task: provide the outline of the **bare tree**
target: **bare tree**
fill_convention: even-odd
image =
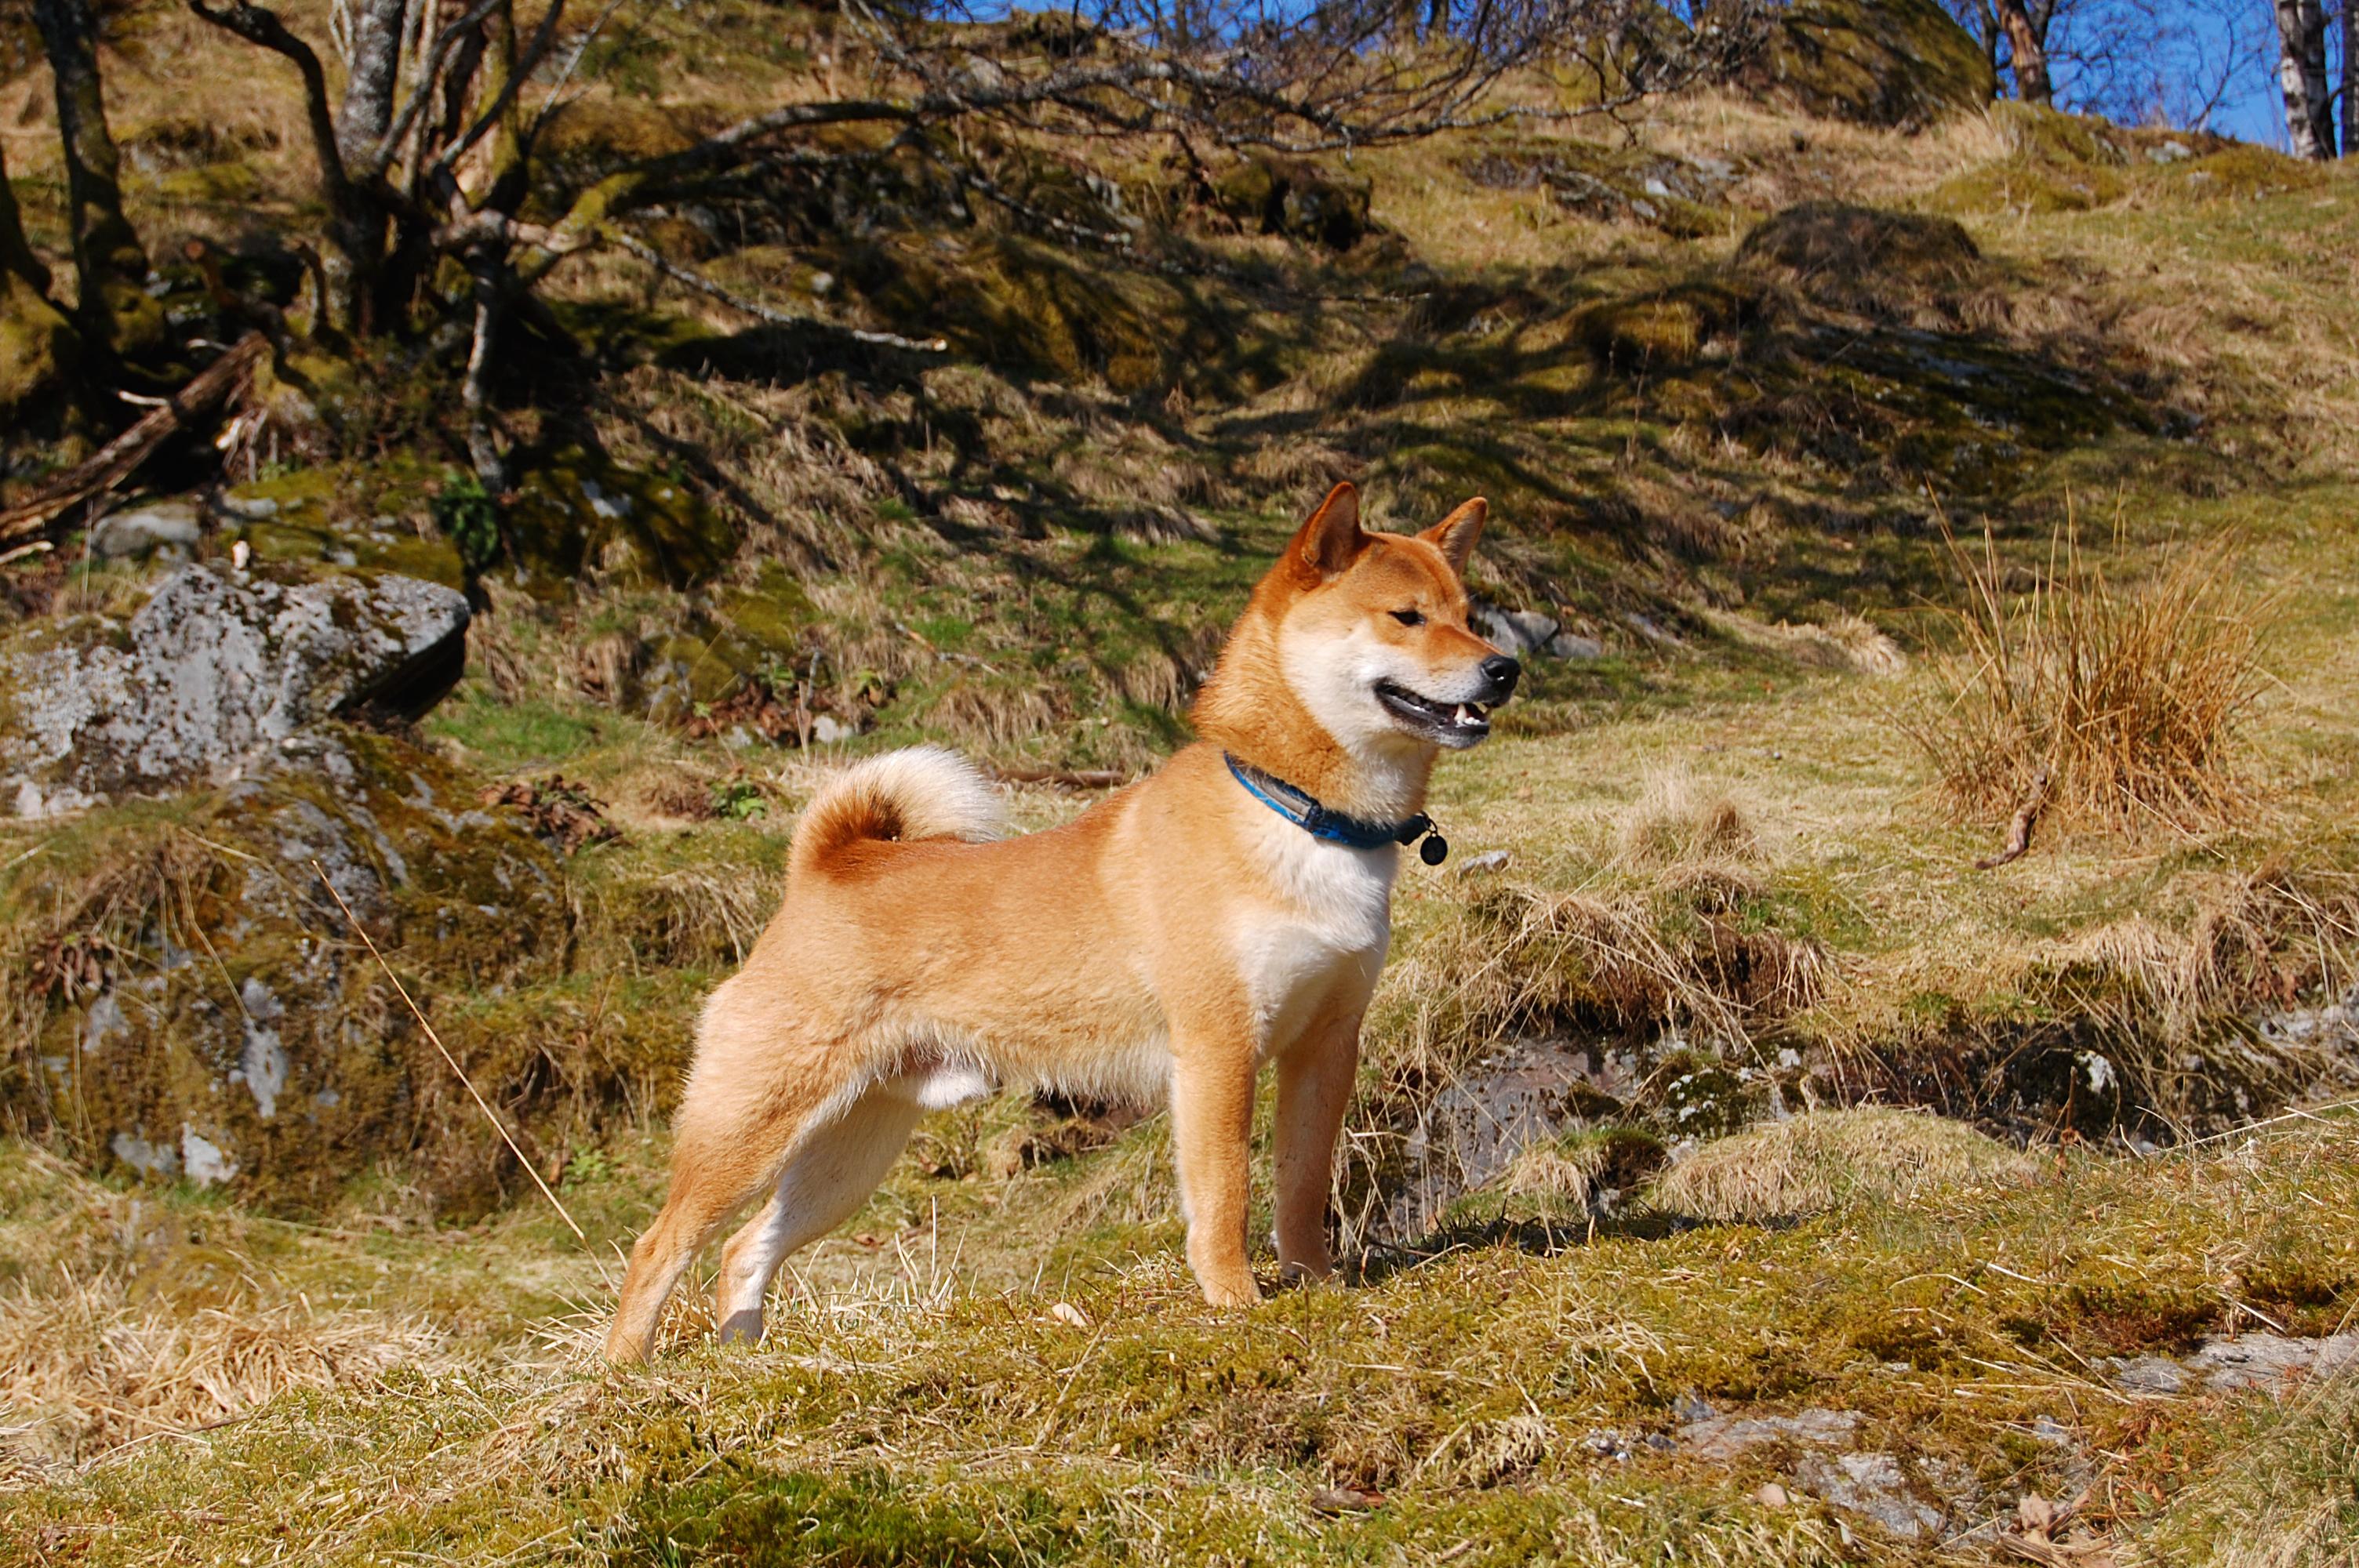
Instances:
[[[410,7],[431,0],[354,0],[346,91],[333,104],[318,53],[267,6],[250,0],[188,0],[200,17],[288,59],[301,78],[331,253],[319,326],[345,333],[410,331],[467,349],[461,394],[471,457],[487,489],[506,481],[493,423],[491,380],[503,338],[521,312],[544,334],[562,333],[535,293],[568,258],[603,245],[657,256],[664,270],[725,298],[729,292],[634,239],[626,225],[646,208],[737,188],[761,177],[811,178],[897,158],[929,165],[969,196],[1068,243],[1128,246],[1127,231],[1038,211],[995,177],[979,127],[1035,139],[1162,138],[1195,157],[1212,147],[1301,154],[1351,149],[1518,118],[1603,114],[1730,64],[1756,38],[1745,0],[1636,63],[1625,44],[1663,14],[1642,0],[1487,0],[1454,16],[1445,3],[1404,10],[1404,0],[1332,0],[1309,8],[1277,0],[1103,0],[1028,18],[843,0],[842,26],[864,63],[855,92],[779,104],[673,153],[621,162],[566,193],[532,155],[536,141],[568,100],[581,59],[625,0],[613,0],[589,23],[569,27],[566,0],[550,0],[527,34],[518,27],[514,0],[477,0],[430,36]],[[1521,104],[1501,94],[1509,72],[1548,52],[1591,62],[1596,91],[1579,109]],[[438,293],[437,258],[458,262],[464,292]]]
[[[2279,40],[2278,80],[2290,147],[2296,157],[2325,160],[2335,156],[2335,140],[2328,72],[2325,12],[2320,0],[2272,0]]]
[[[2026,102],[2044,105],[2051,103],[2054,96],[2048,62],[2048,40],[2059,0],[1989,0],[2009,45],[2011,68],[2019,96]]]
[[[82,336],[91,346],[114,358],[138,358],[155,350],[163,341],[165,323],[161,306],[146,292],[149,260],[124,210],[119,183],[119,154],[106,121],[97,53],[98,26],[90,0],[34,0],[33,12],[53,74],[62,151],[67,170],[72,252],[79,280],[78,312]]]

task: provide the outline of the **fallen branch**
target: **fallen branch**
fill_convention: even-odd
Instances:
[[[1027,764],[1016,766],[989,765],[989,771],[1003,782],[1017,784],[1048,784],[1073,789],[1091,790],[1120,788],[1131,782],[1131,775],[1120,769],[1074,770]]]
[[[1976,860],[1973,865],[1976,871],[1989,871],[2004,866],[2023,856],[2028,849],[2036,823],[2044,805],[2050,781],[2050,771],[2043,765],[2037,773],[2026,799],[2016,814],[2011,824],[2006,848],[1997,855]]]
[[[587,1245],[586,1236],[452,1055],[320,865],[318,860],[312,860],[312,869],[373,958],[393,985],[424,1032],[482,1112],[542,1194],[578,1238]]]
[[[169,398],[85,461],[76,466],[31,499],[0,513],[0,546],[38,535],[77,504],[114,489],[138,469],[167,438],[232,392],[268,351],[268,340],[256,330],[249,333]]]
[[[617,231],[606,235],[620,247],[657,269],[661,274],[716,299],[734,309],[772,325],[842,336],[864,343],[930,353],[945,352],[950,345],[945,339],[914,340],[900,335],[846,327],[811,316],[782,311],[735,293],[693,269],[678,265],[637,239]]]

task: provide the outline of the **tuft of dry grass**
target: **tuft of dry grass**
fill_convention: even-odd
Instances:
[[[2258,1408],[2244,1438],[2205,1478],[2173,1498],[2168,1509],[2144,1530],[2127,1560],[2142,1565],[2203,1561],[2226,1568],[2336,1568],[2359,1560],[2359,1376],[2345,1374]]]
[[[2226,536],[2172,542],[2153,574],[2136,584],[2116,584],[2084,549],[2070,522],[2053,539],[2048,569],[2018,594],[1987,532],[1979,560],[1951,539],[1951,557],[1964,585],[1968,607],[1953,615],[1961,651],[1936,665],[1932,697],[1904,721],[1907,732],[1935,769],[1946,803],[1980,819],[2006,819],[2043,787],[2049,814],[2078,823],[2130,831],[2159,823],[2184,831],[2221,826],[2249,813],[2256,795],[2239,762],[2241,730],[2267,681],[2258,656],[2270,606],[2239,587],[2239,554]]]
[[[279,1281],[240,1244],[243,1221],[234,1215],[207,1228],[214,1241],[201,1246],[155,1206],[82,1176],[54,1156],[20,1143],[7,1149],[0,1195],[16,1211],[0,1217],[0,1256],[20,1270],[0,1295],[0,1477],[78,1462],[158,1434],[212,1430],[289,1392],[362,1386],[397,1366],[445,1366],[456,1353],[448,1337],[419,1314],[347,1304],[321,1306]]]
[[[1897,1204],[1930,1188],[1967,1184],[2022,1184],[2037,1177],[2036,1160],[1959,1122],[1926,1113],[1879,1108],[1816,1111],[1754,1127],[1707,1145],[1658,1177],[1648,1193],[1651,1203],[1664,1210],[1723,1223],[1761,1223],[1806,1217],[1860,1199]]]
[[[1745,806],[1721,783],[1699,779],[1684,769],[1677,768],[1651,775],[1641,794],[1620,818],[1616,832],[1618,859],[1626,866],[1656,868],[1716,862],[1754,862],[1765,858],[1760,836]]]
[[[10,1411],[9,1424],[0,1428],[0,1474],[55,1461],[78,1461],[150,1435],[213,1428],[293,1390],[324,1390],[366,1382],[397,1366],[431,1363],[442,1346],[442,1337],[421,1319],[350,1309],[321,1314],[301,1298],[183,1310],[167,1301],[129,1299],[130,1280],[111,1271],[22,1284],[0,1301],[0,1400]]]

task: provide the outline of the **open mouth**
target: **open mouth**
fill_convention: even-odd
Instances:
[[[1488,709],[1482,704],[1468,702],[1446,702],[1426,697],[1387,680],[1375,687],[1376,696],[1388,713],[1405,729],[1435,741],[1447,747],[1464,748],[1488,736],[1490,727]]]

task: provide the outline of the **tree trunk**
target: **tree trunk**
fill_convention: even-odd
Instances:
[[[2344,0],[2342,6],[2343,45],[2341,98],[2342,135],[2341,156],[2344,157],[2359,157],[2359,0]]]
[[[2322,159],[2333,157],[2334,138],[2326,63],[2324,13],[2320,0],[2272,0],[2280,42],[2278,74],[2290,148],[2298,158]]]
[[[2000,27],[2006,33],[2010,48],[2010,66],[2021,101],[2040,105],[2051,105],[2053,95],[2045,47],[2046,27],[2038,25],[2022,0],[1995,0],[1995,7]]]
[[[116,358],[137,358],[162,344],[166,326],[163,309],[145,290],[149,261],[123,208],[119,181],[119,156],[105,119],[96,46],[98,27],[89,0],[34,0],[34,15],[53,73],[62,148],[67,167],[72,245],[79,288],[77,313],[86,342]]]
[[[47,297],[51,276],[26,238],[5,166],[5,149],[0,149],[0,420],[12,421],[35,397],[56,387],[70,375],[79,356],[80,340],[62,312]]]
[[[407,0],[362,0],[353,26],[348,80],[337,121],[339,147],[348,170],[361,168],[375,153],[391,126],[408,7]]]

